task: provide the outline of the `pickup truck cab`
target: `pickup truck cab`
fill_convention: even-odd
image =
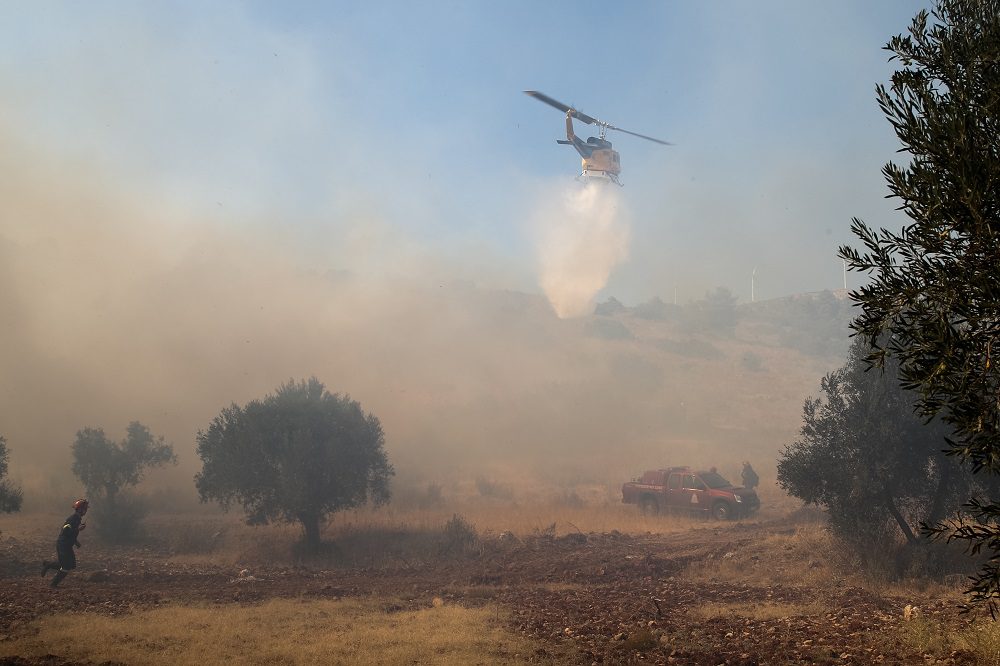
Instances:
[[[734,519],[750,516],[759,509],[760,502],[754,490],[735,486],[715,471],[700,471],[687,467],[673,467],[647,471],[639,478],[623,484],[622,491],[623,503],[639,505],[643,512],[654,514],[663,511],[691,512],[721,520]]]

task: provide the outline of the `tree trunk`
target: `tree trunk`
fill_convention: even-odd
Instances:
[[[305,543],[308,549],[312,551],[318,550],[320,543],[319,516],[314,514],[303,514],[298,517],[304,528],[305,538]]]
[[[891,495],[886,493],[884,498],[887,508],[906,538],[908,543],[912,544],[917,542],[917,538],[914,534],[910,527],[898,510]]]
[[[945,458],[942,462],[941,476],[926,523],[928,525],[934,525],[940,522],[944,515],[944,503],[950,487],[954,466],[953,461]]]

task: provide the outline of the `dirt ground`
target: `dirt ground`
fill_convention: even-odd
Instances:
[[[40,616],[74,611],[115,615],[166,604],[252,604],[272,598],[340,598],[377,595],[400,609],[428,607],[435,598],[467,606],[495,605],[504,610],[512,629],[536,641],[538,656],[571,654],[576,663],[735,664],[831,663],[976,664],[973,654],[960,651],[931,657],[899,640],[906,605],[914,605],[944,633],[968,627],[969,619],[958,612],[956,598],[934,593],[893,593],[845,583],[813,586],[798,576],[783,577],[776,561],[746,555],[762,542],[796,533],[796,525],[782,520],[722,526],[708,521],[673,534],[539,533],[519,537],[505,532],[491,537],[466,554],[416,563],[401,560],[393,566],[332,568],[260,566],[247,570],[208,564],[179,564],[166,553],[150,549],[132,551],[104,548],[94,541],[80,551],[81,568],[53,591],[39,575],[39,563],[52,548],[45,538],[0,536],[0,643],[14,639]],[[742,581],[731,576],[705,577],[709,563],[736,563],[761,570]],[[21,657],[0,658],[2,664],[65,663],[54,646],[48,658],[34,661]],[[704,575],[687,575],[696,564]]]

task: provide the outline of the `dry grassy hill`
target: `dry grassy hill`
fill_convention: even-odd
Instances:
[[[721,327],[703,302],[678,307],[655,301],[630,308],[611,300],[598,306],[593,316],[570,320],[558,320],[539,297],[510,293],[472,292],[464,294],[470,321],[491,320],[490,336],[477,338],[475,330],[462,333],[462,364],[454,364],[452,377],[478,377],[480,381],[455,381],[453,393],[425,394],[423,407],[445,420],[432,426],[449,457],[436,459],[437,446],[389,448],[404,479],[411,469],[420,481],[449,480],[452,471],[460,477],[483,476],[511,485],[529,484],[617,483],[647,467],[678,463],[715,466],[735,477],[740,460],[751,458],[766,478],[772,477],[776,453],[797,435],[804,398],[818,391],[820,377],[841,364],[848,339],[849,304],[830,292],[730,307],[729,318]]]

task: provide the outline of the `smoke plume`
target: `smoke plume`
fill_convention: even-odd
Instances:
[[[471,271],[378,227],[388,223],[366,216],[339,215],[329,224],[332,241],[322,254],[282,224],[263,229],[237,219],[206,219],[73,162],[25,146],[0,130],[0,377],[0,430],[11,448],[11,478],[25,489],[26,504],[40,506],[55,494],[74,490],[69,449],[78,428],[101,427],[116,440],[130,421],[139,420],[175,446],[180,465],[167,471],[170,488],[193,495],[192,477],[199,467],[194,436],[225,406],[262,397],[286,380],[317,376],[331,391],[348,394],[381,419],[398,477],[462,481],[479,476],[614,481],[650,464],[718,462],[736,458],[723,450],[738,441],[741,452],[771,450],[797,427],[801,398],[827,367],[791,353],[757,349],[766,368],[776,367],[763,390],[759,372],[740,372],[733,355],[698,361],[661,344],[670,333],[667,323],[622,319],[619,334],[608,336],[584,314],[616,263],[625,256],[628,234],[617,191],[592,185],[566,192],[535,219],[548,305],[542,297],[482,284],[493,271],[482,252],[464,257]]]
[[[576,317],[590,313],[597,293],[604,287],[613,268],[628,256],[629,232],[627,215],[617,190],[611,184],[592,181],[582,187],[574,186],[564,191],[558,199],[542,207],[535,224],[540,272],[540,284],[557,315],[561,318]]]

